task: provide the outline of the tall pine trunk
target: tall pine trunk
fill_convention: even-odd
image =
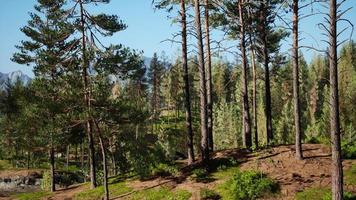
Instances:
[[[267,138],[266,136],[267,142],[267,146],[273,139],[272,120],[271,101],[270,80],[269,67],[269,63],[268,42],[268,37],[266,28],[267,26],[267,20],[266,11],[268,8],[267,2],[266,2],[261,3],[260,26],[259,24],[261,35],[262,33],[262,46],[263,60],[263,64],[265,72],[265,110],[266,120]]]
[[[338,60],[337,55],[337,4],[336,0],[330,0],[330,12],[329,14],[330,18],[329,20],[330,24],[329,37],[329,41],[330,45],[328,53],[329,54],[330,76],[330,123],[331,135],[332,157],[332,200],[342,200],[343,196],[343,176],[341,156],[340,133],[339,105],[338,86],[338,73],[337,64]]]
[[[87,54],[86,47],[86,42],[85,25],[84,16],[83,1],[81,0],[79,1],[80,9],[81,28],[82,36],[82,52],[83,56],[82,61],[82,72],[83,84],[85,107],[86,105],[87,112],[90,112],[91,107],[90,98],[90,92],[88,76],[87,68],[89,65],[86,54]],[[88,114],[87,115],[86,129],[88,140],[89,150],[90,176],[91,182],[90,186],[92,189],[96,187],[96,171],[95,160],[94,156],[95,156],[94,142],[93,140],[92,125],[90,122]]]
[[[299,43],[298,45],[299,39],[299,9],[298,0],[293,0],[293,47],[292,51],[293,67],[293,90],[294,106],[295,128],[295,137],[296,159],[300,159],[299,160],[303,159],[302,149],[301,136],[301,126],[300,107],[299,86]]]
[[[243,106],[242,104],[243,112],[243,143],[244,147],[249,148],[251,148],[252,144],[251,131],[250,120],[249,105],[248,98],[248,94],[247,65],[246,46],[245,31],[244,16],[244,12],[243,7],[244,2],[243,0],[239,0],[238,5],[239,14],[240,28],[240,49],[242,56],[242,96],[243,102],[242,100]]]
[[[187,55],[187,32],[186,15],[185,0],[181,0],[181,14],[182,36],[182,62],[184,77],[185,105],[186,126],[187,136],[187,146],[188,160],[188,164],[192,164],[195,160],[194,153],[193,136],[192,119],[191,105],[190,92],[189,87],[190,89],[189,80],[188,62]]]
[[[209,158],[208,135],[207,124],[207,101],[206,80],[205,69],[204,56],[203,39],[201,27],[200,8],[200,2],[199,0],[195,0],[194,2],[195,14],[195,25],[197,36],[198,60],[200,79],[200,109],[201,131],[201,146],[202,160],[206,165]]]
[[[103,172],[103,177],[104,195],[104,200],[109,200],[109,195],[108,178],[108,170],[106,156],[106,150],[103,142],[103,138],[101,130],[98,123],[95,120],[94,122],[95,124],[97,129],[99,141],[101,149],[102,156]]]
[[[55,182],[55,161],[54,150],[53,143],[51,140],[51,146],[49,151],[50,163],[50,169],[51,183],[51,187],[50,191],[52,192],[56,191]]]
[[[253,122],[254,140],[255,148],[258,149],[259,145],[258,138],[258,134],[257,115],[257,77],[256,66],[255,53],[252,42],[252,38],[251,40],[250,38],[251,44],[251,50],[250,48],[251,54],[251,60],[253,75],[253,86],[252,90],[253,96],[252,104],[253,108]],[[251,34],[250,37],[251,38]]]
[[[210,40],[210,35],[209,14],[209,0],[205,0],[205,30],[206,34],[205,39],[207,63],[206,73],[207,80],[206,84],[207,94],[207,104],[208,124],[208,133],[209,151],[213,151],[214,147],[213,136],[213,112],[212,91],[212,71],[211,73],[212,67],[211,55]]]
[[[257,78],[256,65],[255,52],[253,36],[253,30],[251,26],[247,26],[249,27],[248,30],[250,46],[251,65],[252,67],[252,77],[253,81],[252,92],[253,100],[252,98],[253,122],[253,131],[255,148],[258,149],[259,145],[258,141],[258,133],[257,114]],[[248,18],[251,19],[252,15],[250,8],[248,11]]]

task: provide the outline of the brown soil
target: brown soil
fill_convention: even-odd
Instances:
[[[241,170],[257,170],[261,171],[279,183],[281,190],[280,194],[276,197],[270,197],[267,199],[294,199],[295,193],[311,187],[330,187],[331,179],[330,171],[331,161],[329,148],[318,144],[303,144],[304,160],[296,160],[294,156],[294,146],[290,145],[280,146],[252,153],[236,149],[215,152],[213,157],[214,159],[225,158],[234,158],[239,161]],[[206,183],[201,182],[197,182],[188,178],[191,172],[192,167],[183,167],[181,176],[168,178],[156,178],[145,181],[132,181],[128,184],[136,191],[144,190],[150,188],[163,186],[164,185],[175,190],[180,189],[184,189],[192,193],[192,200],[198,200],[200,189],[205,188],[214,189],[215,186],[226,180],[212,180]],[[88,189],[84,186],[74,186],[64,190],[58,191],[49,199],[56,200],[72,199],[75,194],[83,190]],[[343,163],[344,169],[348,169],[352,166],[356,164],[356,160],[345,160]],[[346,190],[356,193],[356,186],[346,186]],[[114,198],[115,199],[129,199],[130,194]]]

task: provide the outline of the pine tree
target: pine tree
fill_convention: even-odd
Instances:
[[[66,50],[73,48],[77,43],[77,41],[68,39],[74,31],[73,26],[68,23],[68,11],[63,9],[65,2],[64,0],[50,0],[46,1],[38,1],[38,5],[35,6],[36,13],[30,13],[31,19],[26,26],[20,30],[31,40],[22,42],[17,47],[20,52],[14,54],[12,60],[20,64],[26,64],[34,67],[34,72],[37,78],[34,85],[40,97],[39,101],[42,103],[40,107],[44,115],[42,119],[47,121],[43,124],[47,124],[46,129],[49,135],[50,141],[49,153],[51,170],[51,192],[55,191],[55,171],[54,166],[55,142],[55,137],[60,131],[60,126],[58,117],[61,111],[60,92],[60,88],[64,71],[70,64],[71,54],[67,54]]]

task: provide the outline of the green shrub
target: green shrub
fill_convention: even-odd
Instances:
[[[195,180],[199,182],[200,181],[206,180],[209,176],[208,171],[204,168],[196,168],[198,169],[194,169],[192,172],[191,178],[193,178]]]
[[[11,169],[12,167],[9,161],[7,160],[0,160],[0,170],[2,170]]]
[[[343,142],[342,145],[342,155],[344,159],[356,159],[356,142],[352,142],[346,143],[348,142]]]
[[[169,165],[164,163],[159,163],[159,164],[155,166],[152,170],[152,175],[161,176],[171,176],[171,175],[175,176],[179,174],[179,171],[177,167],[173,165]]]
[[[344,170],[344,174],[345,184],[347,185],[351,185],[356,186],[356,165],[353,165],[352,168],[345,171]]]
[[[43,173],[43,177],[40,183],[41,189],[44,191],[50,191],[51,187],[51,176],[50,171],[46,171]]]
[[[252,171],[245,171],[243,172],[238,172],[229,180],[220,187],[220,192],[223,199],[240,200],[249,200],[256,199],[263,196],[268,193],[276,193],[279,189],[278,185],[272,180],[260,172]]]
[[[220,195],[216,192],[213,190],[211,190],[207,188],[202,188],[200,191],[200,199],[205,200],[215,200],[220,199]]]
[[[307,200],[305,199],[312,200],[332,200],[332,196],[331,191],[329,188],[310,188],[296,194],[296,200]],[[352,196],[352,194],[348,192],[344,192],[344,200],[355,200],[356,196]]]

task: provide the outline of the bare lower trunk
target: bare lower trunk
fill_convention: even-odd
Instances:
[[[329,41],[330,45],[329,50],[330,77],[330,120],[331,134],[332,156],[332,200],[342,200],[343,196],[343,176],[341,156],[340,133],[339,105],[338,87],[337,50],[337,4],[336,0],[330,0],[330,32]]]
[[[256,63],[255,56],[254,41],[252,37],[252,32],[254,31],[250,28],[248,30],[250,45],[251,62],[253,75],[252,77],[253,79],[253,85],[252,92],[253,98],[252,102],[253,110],[253,131],[255,148],[258,149],[259,147],[258,138],[258,134],[257,115],[257,78]],[[251,14],[251,10],[249,10],[248,14],[249,16],[247,17],[251,18],[252,12]]]
[[[70,145],[67,145],[66,156],[66,165],[67,171],[69,166],[69,161],[70,149]]]
[[[92,128],[90,124],[90,122],[87,123],[88,137],[88,142],[89,146],[88,150],[89,154],[88,155],[89,159],[90,175],[91,182],[90,185],[91,189],[97,188],[95,187],[97,186],[96,179],[96,174],[95,157],[95,152],[93,138],[92,132]]]
[[[83,142],[81,142],[80,146],[81,160],[81,166],[83,169],[84,165],[84,155]]]
[[[245,32],[244,19],[244,13],[243,6],[244,2],[243,0],[239,0],[238,5],[239,14],[240,22],[240,48],[242,56],[242,100],[243,116],[243,143],[244,147],[249,148],[251,148],[252,144],[250,118],[249,108],[248,95],[247,65],[246,48]]]
[[[299,29],[298,25],[299,21],[299,11],[298,0],[293,0],[293,51],[292,55],[293,63],[293,90],[294,106],[295,128],[295,136],[296,158],[300,160],[303,159],[302,150],[301,136],[300,113],[300,108],[299,87],[299,46],[298,44],[299,40],[298,33]]]
[[[194,2],[195,14],[195,25],[197,34],[198,42],[197,46],[198,48],[198,61],[199,65],[200,83],[200,109],[201,131],[201,147],[202,159],[205,164],[207,164],[209,157],[208,137],[207,122],[207,101],[206,82],[205,69],[204,56],[203,39],[201,27],[200,10],[200,4],[199,0],[195,0]]]
[[[187,136],[188,164],[192,164],[195,161],[194,152],[193,137],[192,120],[191,106],[190,93],[188,65],[187,52],[187,39],[186,20],[186,16],[185,1],[181,0],[181,14],[182,22],[181,20],[182,26],[182,61],[184,77],[184,81],[185,85],[184,84],[185,98],[185,106],[186,126]]]
[[[209,151],[213,151],[214,147],[213,138],[213,115],[212,88],[212,77],[211,70],[212,66],[211,57],[210,38],[209,11],[209,0],[205,0],[205,30],[206,34],[205,39],[206,50],[207,58],[207,63],[206,76],[207,78],[206,83],[207,97],[207,101],[208,127],[208,139]]]
[[[50,188],[51,192],[52,192],[56,191],[55,184],[55,164],[54,149],[52,144],[49,151],[50,159],[50,166],[51,182],[51,190]]]
[[[30,169],[30,153],[28,150],[27,155],[27,169]]]
[[[101,149],[103,166],[103,174],[104,178],[103,182],[104,190],[104,200],[109,200],[109,195],[108,178],[107,165],[106,154],[106,150],[103,141],[102,133],[100,128],[97,122],[95,120],[94,122],[95,124],[98,132],[98,136]]]
[[[251,59],[253,75],[253,124],[254,136],[254,140],[255,148],[257,149],[259,148],[258,137],[258,133],[257,116],[257,81],[256,66],[254,50],[251,42]]]
[[[265,73],[265,110],[266,120],[267,138],[266,136],[267,142],[267,146],[273,139],[272,119],[271,102],[270,82],[269,65],[268,42],[267,32],[266,28],[267,24],[266,13],[265,8],[266,10],[266,2],[265,2],[261,4],[261,10],[262,10],[260,18],[261,24],[259,25],[260,29],[259,31],[262,33],[262,41],[263,57],[264,61],[263,62]]]

